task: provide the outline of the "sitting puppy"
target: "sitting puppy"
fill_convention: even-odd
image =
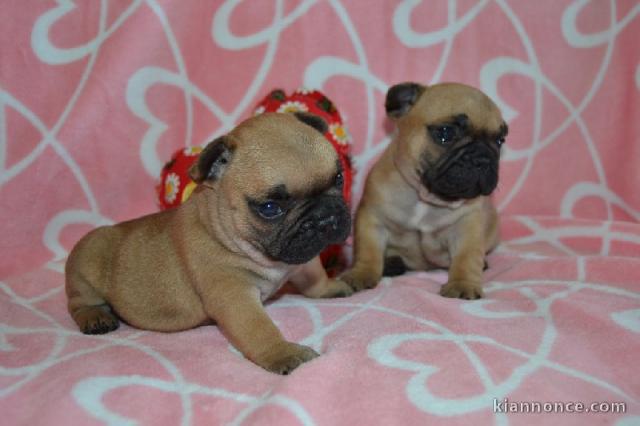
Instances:
[[[319,355],[311,348],[286,341],[264,310],[262,303],[288,281],[297,286],[304,295],[313,298],[346,296],[353,292],[346,283],[328,278],[318,258],[320,251],[329,244],[344,242],[350,231],[350,214],[342,195],[342,177],[337,153],[323,135],[327,125],[321,118],[305,113],[289,114],[267,113],[245,121],[228,134],[209,143],[190,170],[191,177],[198,185],[189,200],[179,207],[112,226],[97,228],[79,241],[70,254],[66,266],[66,288],[69,312],[83,333],[91,334],[105,333],[118,328],[118,318],[137,328],[161,331],[179,331],[215,322],[237,349],[249,359],[269,371],[286,374],[302,363]]]
[[[355,220],[354,266],[340,277],[356,290],[375,287],[383,275],[398,275],[408,270],[425,270],[433,268],[449,268],[448,282],[441,288],[440,294],[447,297],[474,299],[482,297],[482,275],[485,255],[498,244],[497,215],[489,196],[497,185],[500,149],[507,133],[507,127],[497,106],[479,90],[462,84],[446,83],[427,87],[414,83],[403,83],[391,87],[386,96],[385,106],[388,116],[396,122],[398,130],[397,136],[370,171]]]

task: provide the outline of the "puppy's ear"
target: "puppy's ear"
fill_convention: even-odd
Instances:
[[[387,115],[392,118],[398,118],[406,114],[416,102],[426,87],[419,84],[411,82],[404,82],[390,87],[386,94],[385,107]]]
[[[328,130],[328,126],[325,120],[317,115],[304,112],[295,112],[294,115],[302,122],[314,128],[320,132],[324,134]]]
[[[199,184],[206,180],[216,181],[223,175],[231,160],[235,149],[235,143],[234,145],[228,136],[221,136],[208,144],[200,154],[197,160],[189,170],[189,175],[193,181]]]

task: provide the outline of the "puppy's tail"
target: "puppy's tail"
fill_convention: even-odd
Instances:
[[[68,300],[68,311],[80,329],[85,334],[104,334],[119,328],[119,320],[114,314],[104,298],[92,287],[86,278],[79,273],[71,271],[67,267],[66,280],[66,292]]]

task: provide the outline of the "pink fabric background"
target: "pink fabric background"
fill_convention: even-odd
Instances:
[[[38,1],[6,0],[0,3],[0,411],[8,424],[120,424],[127,420],[145,424],[452,424],[597,423],[640,424],[640,381],[637,370],[640,347],[640,171],[640,4],[636,1],[351,1],[277,0],[219,1]],[[126,327],[104,337],[83,337],[65,312],[62,270],[68,249],[90,228],[156,211],[154,188],[162,164],[177,147],[203,144],[250,115],[256,102],[275,86],[290,91],[300,86],[320,88],[337,104],[353,136],[356,200],[367,170],[388,142],[392,128],[383,113],[384,93],[390,84],[409,80],[423,82],[460,81],[482,88],[499,104],[511,127],[501,166],[501,183],[495,197],[503,218],[503,246],[491,257],[484,301],[468,302],[440,298],[436,291],[446,278],[445,272],[415,273],[383,282],[377,289],[339,300],[314,301],[290,294],[269,304],[268,310],[288,338],[314,346],[323,356],[286,377],[272,376],[240,358],[213,326],[175,334],[150,333]],[[625,401],[626,414],[494,414],[493,398],[517,401]]]

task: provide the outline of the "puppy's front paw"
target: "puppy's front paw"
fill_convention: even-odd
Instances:
[[[353,294],[355,292],[350,285],[340,279],[329,279],[326,293],[320,297],[327,298],[336,298],[347,297]]]
[[[371,289],[376,287],[381,278],[369,272],[356,269],[352,269],[347,271],[340,276],[338,279],[346,283],[356,292],[366,289]]]
[[[470,300],[482,298],[483,294],[482,288],[480,283],[468,281],[450,281],[441,287],[440,291],[440,295],[445,297],[465,299]]]
[[[313,286],[307,289],[303,290],[303,294],[307,297],[314,298],[334,298],[347,297],[353,294],[353,289],[345,282],[339,279],[328,279],[320,285]]]
[[[296,368],[302,364],[319,356],[318,353],[309,347],[290,342],[285,342],[281,345],[278,345],[268,356],[264,363],[258,363],[267,370],[277,374],[286,375],[290,373]]]

